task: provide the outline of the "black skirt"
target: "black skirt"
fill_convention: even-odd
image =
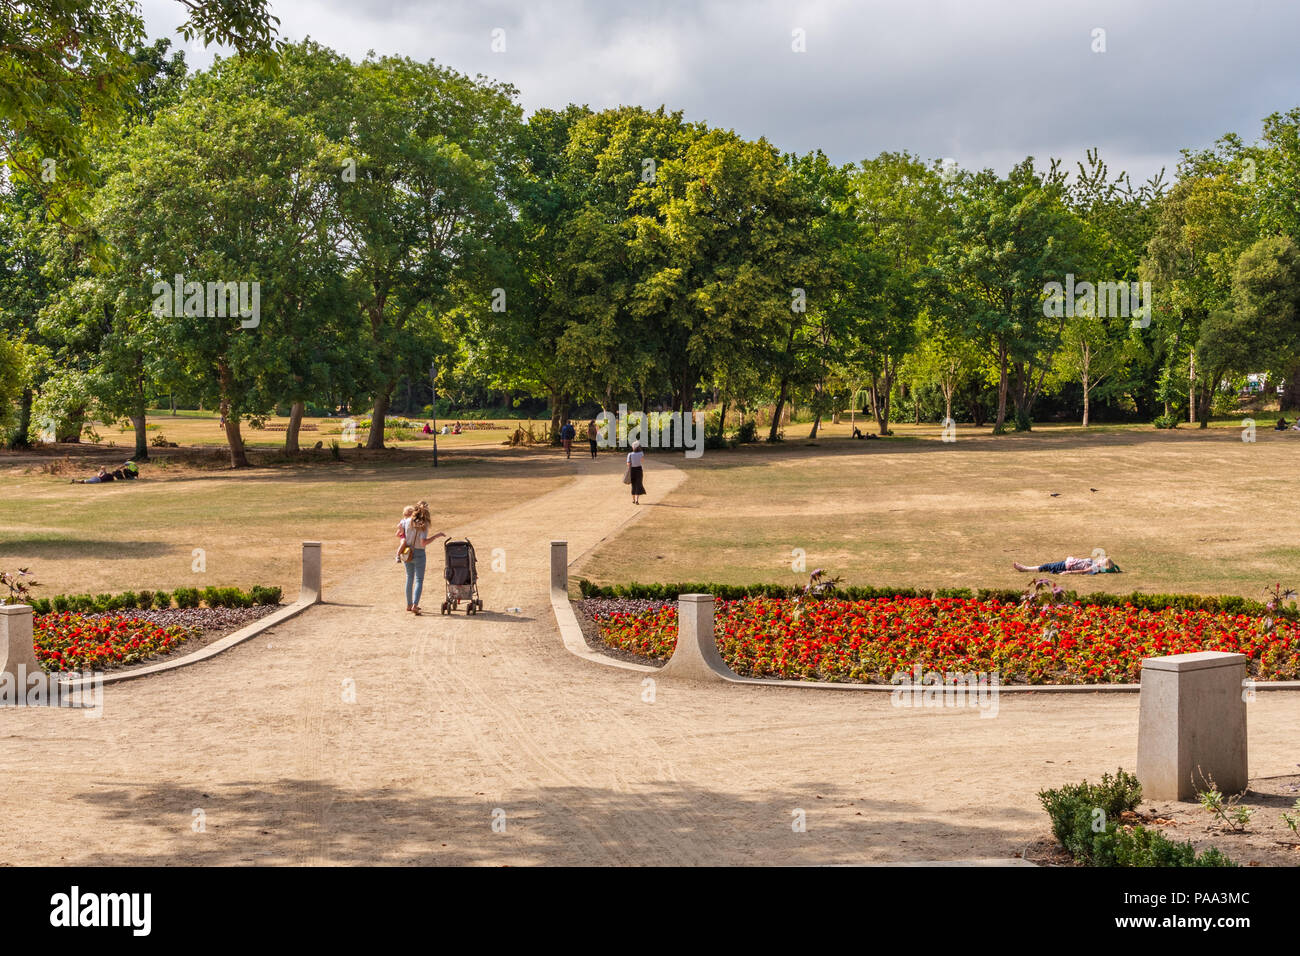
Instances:
[[[630,466],[631,490],[631,495],[638,496],[646,494],[643,482],[643,470],[642,466]]]

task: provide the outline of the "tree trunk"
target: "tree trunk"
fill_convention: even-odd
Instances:
[[[20,404],[18,423],[10,438],[10,447],[15,449],[31,447],[29,435],[34,394],[32,387],[23,388]]]
[[[285,450],[287,455],[297,455],[300,451],[299,441],[301,422],[305,411],[304,402],[300,401],[294,401],[291,406],[289,423],[286,429],[286,441]]]
[[[1082,377],[1081,381],[1083,392],[1083,413],[1082,424],[1085,429],[1089,426],[1090,402],[1090,385],[1087,373],[1085,372]]]
[[[995,435],[1002,433],[1005,423],[1008,386],[1008,351],[1005,339],[999,340],[998,355],[999,378],[998,391],[998,402],[994,431]]]
[[[728,409],[729,402],[724,398],[721,405],[720,412],[718,438],[720,442],[725,441],[725,419]]]
[[[1195,353],[1189,351],[1189,424],[1195,424],[1197,421],[1197,406],[1198,402],[1197,393],[1197,387],[1195,363]]]
[[[816,439],[821,419],[821,413],[817,412],[815,416],[809,436],[809,439]]]
[[[386,416],[391,404],[391,392],[396,383],[389,383],[382,392],[376,395],[374,401],[372,409],[372,420],[365,448],[369,450],[384,450],[384,432]]]
[[[243,468],[249,465],[240,429],[239,416],[231,414],[231,407],[226,391],[230,378],[229,370],[223,366],[219,366],[218,371],[222,382],[223,388],[219,406],[221,415],[225,423],[224,427],[230,452],[232,468]]]
[[[550,392],[550,398],[551,414],[549,440],[551,444],[557,444],[559,440],[559,436],[561,409],[561,393],[553,388]]]
[[[783,378],[780,384],[777,400],[774,409],[768,437],[768,442],[776,442],[780,424],[780,419],[786,400],[786,393],[788,385],[788,379]]]
[[[1300,364],[1290,369],[1284,380],[1282,390],[1279,396],[1279,411],[1284,411],[1295,408],[1300,408]]]
[[[137,463],[149,461],[146,418],[142,405],[136,413],[130,416],[134,429],[135,447],[133,458]]]

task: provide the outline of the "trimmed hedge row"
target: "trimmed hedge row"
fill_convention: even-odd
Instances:
[[[245,608],[257,605],[274,605],[280,603],[282,588],[255,586],[247,592],[235,587],[177,588],[174,592],[144,590],[136,592],[130,591],[114,595],[102,594],[59,595],[49,598],[34,598],[29,602],[37,614],[72,612],[104,612],[177,608],[197,608],[201,604],[211,607]]]
[[[1104,773],[1100,784],[1081,783],[1038,792],[1039,799],[1051,819],[1053,835],[1078,863],[1091,866],[1152,867],[1230,867],[1238,865],[1216,848],[1210,848],[1197,855],[1193,843],[1171,841],[1160,832],[1140,825],[1121,827],[1119,820],[1123,812],[1135,810],[1141,800],[1141,785],[1134,776],[1119,768],[1115,777]]]
[[[1132,606],[1138,609],[1160,611],[1168,608],[1263,617],[1268,612],[1263,602],[1232,595],[1152,594],[1134,592],[1126,595],[1100,592],[1085,594],[1066,590],[1061,597],[1062,601],[1102,607]],[[803,586],[773,584],[731,585],[704,583],[597,585],[584,578],[578,581],[583,598],[604,598],[658,600],[675,600],[682,593],[707,593],[723,600],[739,600],[752,597],[793,598],[803,592]],[[1025,592],[1013,589],[923,588],[851,586],[835,588],[832,597],[851,601],[887,598],[946,598],[988,600],[1015,603],[1023,598]],[[1300,614],[1296,607],[1283,607],[1272,613],[1276,617],[1295,620]]]

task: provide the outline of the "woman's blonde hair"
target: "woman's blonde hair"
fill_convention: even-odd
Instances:
[[[421,500],[416,503],[412,517],[413,525],[423,528],[428,528],[431,522],[431,517],[427,501]]]

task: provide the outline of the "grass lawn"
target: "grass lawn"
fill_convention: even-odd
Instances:
[[[403,506],[420,498],[429,500],[437,529],[450,528],[551,490],[567,481],[568,471],[557,456],[523,450],[450,453],[434,471],[427,450],[362,453],[350,447],[337,462],[326,452],[309,453],[301,463],[266,465],[236,472],[224,467],[223,451],[160,450],[154,462],[143,466],[141,480],[100,485],[70,485],[69,475],[90,475],[97,464],[120,459],[131,450],[71,447],[71,470],[42,473],[65,453],[64,447],[40,456],[0,453],[0,569],[30,566],[41,585],[36,595],[213,586],[280,586],[290,601],[298,594],[301,540],[321,540],[325,549],[325,581],[396,550],[395,527]],[[206,572],[194,573],[194,549],[204,549]],[[527,488],[520,488],[519,474],[527,458]],[[196,424],[217,435],[213,420]],[[270,455],[253,456],[255,465]]]
[[[1036,426],[1034,432],[993,437],[987,428],[959,427],[955,443],[940,442],[937,425],[897,425],[895,438],[872,441],[851,441],[847,422],[809,444],[806,425],[786,427],[784,443],[707,452],[695,461],[672,457],[689,478],[666,498],[656,497],[652,472],[648,478],[647,515],[586,557],[575,574],[602,584],[630,582],[804,583],[808,574],[792,571],[793,549],[805,550],[807,571],[823,566],[850,584],[931,587],[1024,587],[1031,576],[1013,571],[1011,561],[1033,564],[1104,549],[1126,572],[1118,575],[1068,575],[1058,578],[1068,589],[1235,594],[1258,598],[1267,584],[1300,585],[1300,514],[1291,496],[1300,456],[1300,433],[1276,433],[1261,419],[1254,444],[1243,442],[1239,420],[1202,431],[1184,426],[1170,433],[1144,426]]]

